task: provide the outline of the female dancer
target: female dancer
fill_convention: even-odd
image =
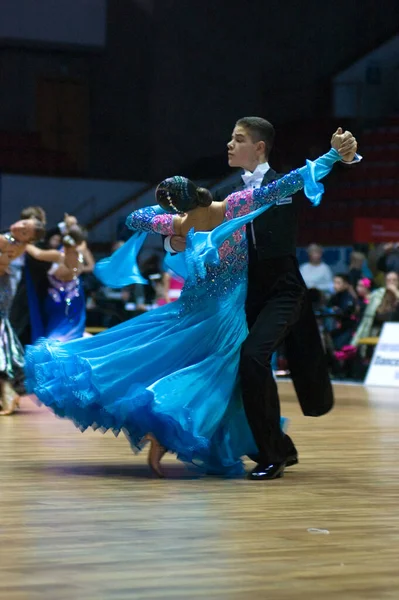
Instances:
[[[50,340],[67,341],[82,337],[84,333],[86,316],[84,295],[79,277],[84,267],[84,259],[80,248],[85,242],[85,236],[79,225],[74,225],[69,228],[69,233],[63,239],[63,247],[59,250],[54,249],[46,250],[41,249],[29,244],[26,249],[27,253],[36,260],[53,263],[47,274],[49,286],[44,308],[45,317],[44,332],[44,337]]]
[[[24,219],[13,224],[8,233],[0,235],[0,416],[11,415],[17,407],[19,402],[19,394],[24,392],[23,379],[24,351],[9,321],[9,312],[13,297],[10,274],[10,263],[22,255],[25,251],[27,242],[38,240],[44,236],[44,227],[37,219]]]
[[[247,249],[245,224],[276,202],[304,188],[307,196],[318,205],[324,188],[315,182],[327,175],[341,156],[333,149],[321,158],[263,188],[234,193],[224,203],[213,203],[211,193],[182,177],[168,178],[158,186],[156,194],[159,205],[138,210],[128,217],[127,226],[135,231],[187,235],[187,251],[176,260],[185,260],[185,284],[179,300],[142,315],[92,338],[60,344],[43,341],[35,347],[28,347],[26,372],[28,389],[58,415],[69,418],[83,431],[88,427],[114,430],[116,434],[123,430],[133,448],[141,449],[143,438],[151,434],[150,464],[157,474],[162,475],[159,462],[165,448],[176,453],[181,460],[202,465],[206,472],[228,476],[242,475],[243,467],[240,456],[257,453],[257,449],[244,414],[237,377],[241,344],[248,333],[244,305],[247,286]],[[140,233],[138,239],[134,236],[110,258],[97,264],[97,276],[113,287],[139,282],[132,260],[145,236]]]

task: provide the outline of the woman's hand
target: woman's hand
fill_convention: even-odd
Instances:
[[[78,221],[76,217],[67,213],[65,213],[64,216],[64,222],[67,229],[68,230],[73,226],[78,224]]]
[[[396,285],[394,284],[389,284],[386,286],[386,290],[391,291],[395,296],[398,301],[399,299],[399,291]]]
[[[170,240],[170,244],[172,248],[176,253],[183,252],[185,251],[186,247],[186,238],[182,236],[175,235],[173,236],[172,236]]]

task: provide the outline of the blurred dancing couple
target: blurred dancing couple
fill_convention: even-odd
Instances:
[[[65,341],[82,337],[84,333],[85,313],[85,304],[79,277],[84,268],[83,263],[89,252],[84,246],[84,232],[77,223],[75,217],[65,215],[70,220],[68,224],[60,223],[57,228],[46,233],[45,229],[46,221],[45,212],[40,207],[32,206],[23,209],[20,220],[10,226],[9,230],[0,236],[0,416],[11,416],[19,406],[20,396],[24,394],[24,353],[23,346],[40,337]],[[52,249],[49,247],[55,238],[56,244]],[[59,230],[64,224],[64,236]],[[18,270],[22,270],[22,276],[18,277]]]
[[[244,475],[243,456],[249,455],[258,465],[247,475],[253,480],[269,480],[282,477],[285,468],[298,462],[298,454],[281,418],[278,394],[270,364],[272,353],[285,340],[290,370],[304,415],[321,416],[333,407],[333,395],[319,334],[295,256],[295,237],[299,204],[292,196],[302,189],[314,205],[319,204],[324,188],[319,181],[329,174],[335,163],[357,161],[357,142],[350,132],[336,131],[331,140],[331,151],[280,178],[267,163],[275,132],[271,124],[255,116],[237,121],[228,149],[230,166],[242,166],[247,172],[236,190],[221,191],[215,200],[210,192],[183,177],[176,176],[162,181],[156,189],[157,205],[140,209],[127,216],[127,226],[137,233],[111,257],[97,264],[96,275],[113,288],[143,282],[135,260],[146,236],[150,232],[168,236],[170,245],[177,241],[186,251],[167,256],[167,267],[186,281],[178,301],[144,314],[94,337],[63,343],[42,340],[26,349],[26,377],[28,390],[57,415],[72,420],[82,431],[88,428],[124,432],[134,450],[139,450],[150,440],[149,463],[154,473],[162,478],[161,457],[169,450],[183,461],[197,465],[207,474],[229,477]],[[260,182],[245,185],[252,177]]]

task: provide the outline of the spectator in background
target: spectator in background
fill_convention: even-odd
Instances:
[[[377,262],[377,269],[385,273],[395,272],[395,273],[399,274],[399,243],[395,243],[391,242],[384,245],[383,248],[383,254]]]
[[[363,278],[358,281],[356,286],[357,304],[356,313],[358,320],[361,320],[368,305],[370,300],[371,289],[372,281],[368,278]]]
[[[370,277],[371,273],[368,268],[366,262],[366,256],[362,252],[356,251],[351,252],[349,268],[348,277],[350,285],[355,289],[359,280],[363,277]]]
[[[385,287],[379,288],[371,293],[369,297],[369,302],[364,312],[364,315],[351,342],[351,346],[357,346],[360,339],[371,336],[378,336],[385,322],[395,322],[399,321],[399,275],[395,272],[390,272],[386,274],[385,283]]]
[[[339,350],[344,346],[349,344],[356,327],[355,315],[356,307],[356,301],[352,292],[348,276],[344,274],[338,274],[334,276],[334,293],[329,302],[329,306],[332,310],[333,314],[338,318],[334,320],[334,324],[330,332],[335,350]]]
[[[148,281],[148,285],[142,286],[144,305],[154,305],[159,297],[164,297],[164,291],[161,292],[161,287],[163,278],[162,257],[156,253],[152,253],[152,254],[143,259],[139,260],[139,266],[142,276]]]
[[[300,266],[300,271],[303,278],[308,289],[314,288],[325,293],[331,294],[333,287],[333,275],[329,266],[322,261],[323,251],[322,246],[315,244],[311,244],[308,248],[309,261]]]

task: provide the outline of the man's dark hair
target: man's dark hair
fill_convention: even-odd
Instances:
[[[32,219],[32,218],[36,219],[46,225],[46,214],[43,208],[39,206],[29,206],[24,208],[21,212],[20,217],[22,220],[27,219]]]
[[[350,284],[350,281],[348,275],[344,273],[336,273],[334,276],[334,278],[341,278],[346,284]]]
[[[265,150],[266,156],[269,156],[272,149],[275,137],[275,130],[273,125],[268,121],[260,117],[252,116],[242,118],[237,121],[236,126],[242,126],[247,130],[251,138],[254,143],[261,141],[265,142]]]

